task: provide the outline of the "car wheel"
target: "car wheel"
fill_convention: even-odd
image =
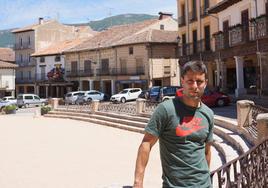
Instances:
[[[225,101],[222,99],[218,99],[216,105],[217,103],[217,106],[221,107],[225,105]]]
[[[120,101],[122,102],[120,103],[125,103],[126,101],[126,100],[123,96]]]

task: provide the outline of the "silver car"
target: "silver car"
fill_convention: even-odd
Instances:
[[[19,108],[23,107],[38,106],[44,105],[47,104],[47,99],[41,99],[38,95],[32,94],[19,94],[17,97],[17,104]]]
[[[65,104],[75,104],[77,99],[78,99],[78,96],[84,96],[85,92],[86,91],[73,91],[75,92],[70,92],[65,95]]]

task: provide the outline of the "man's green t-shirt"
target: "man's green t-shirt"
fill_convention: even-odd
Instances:
[[[213,115],[213,111],[204,104],[202,103],[199,108],[193,108],[185,105],[179,98],[176,98],[159,104],[145,129],[147,133],[157,136],[159,138],[160,152],[163,174],[162,173],[163,187],[206,188],[211,187],[210,175],[208,166],[205,155],[205,142],[212,142],[213,128],[214,122]]]

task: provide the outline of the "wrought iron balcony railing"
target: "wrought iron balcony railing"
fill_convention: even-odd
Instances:
[[[179,48],[179,55],[181,56],[197,54],[202,52],[211,51],[211,39],[202,39],[196,42],[184,44]]]
[[[219,31],[218,33],[214,34],[215,42],[215,48],[216,50],[220,50],[246,43],[250,41],[253,41],[264,38],[264,37],[268,37],[268,20],[267,16],[262,16],[251,20],[248,25],[243,25],[239,24],[235,26],[231,26],[226,32]]]
[[[71,71],[73,70],[67,70],[66,73],[66,77],[81,77],[89,76],[87,77],[96,76],[110,76],[108,75],[114,76],[125,75],[129,76],[136,75],[144,75],[145,73],[144,67],[136,67],[132,68],[116,68],[104,69],[100,69],[92,70],[94,69],[88,70],[77,70]]]
[[[190,22],[198,20],[197,19],[197,11],[195,10],[196,11],[189,12],[189,20]]]
[[[32,49],[33,48],[32,45],[27,42],[25,42],[21,44],[20,43],[16,43],[14,46],[14,50],[27,49]]]

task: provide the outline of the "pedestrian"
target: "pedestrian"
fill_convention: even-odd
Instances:
[[[192,61],[187,63],[182,67],[181,74],[181,84],[183,88],[183,95],[180,97],[160,103],[153,113],[151,118],[145,129],[145,134],[139,148],[136,163],[134,183],[134,188],[142,188],[146,165],[149,159],[150,152],[155,143],[159,140],[161,164],[162,164],[162,186],[172,188],[174,187],[179,188],[207,188],[212,187],[211,182],[209,168],[211,156],[211,152],[210,150],[213,137],[214,116],[213,111],[200,101],[207,83],[207,67],[200,61]]]

